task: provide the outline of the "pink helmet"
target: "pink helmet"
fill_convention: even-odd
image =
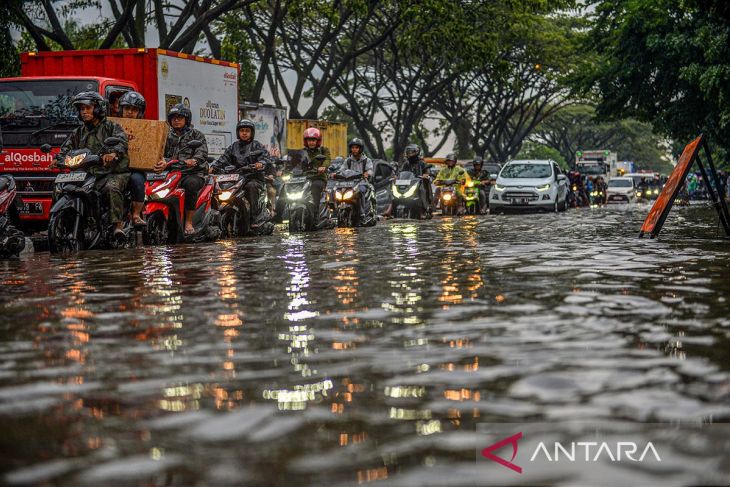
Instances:
[[[320,147],[322,142],[322,138],[320,130],[314,127],[310,127],[305,130],[303,134],[303,139],[306,146],[306,139],[316,139],[317,142],[316,147]]]

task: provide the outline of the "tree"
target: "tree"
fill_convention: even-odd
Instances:
[[[658,132],[675,139],[689,141],[701,132],[707,134],[713,143],[724,148],[730,147],[730,3],[723,0],[688,0],[680,2],[672,0],[604,0],[597,3],[586,45],[596,54],[597,60],[579,81],[586,93],[598,95],[598,114],[620,118],[631,117],[651,123]]]
[[[518,159],[535,159],[539,160],[546,159],[550,159],[558,163],[561,168],[565,170],[570,169],[569,165],[560,152],[553,148],[545,145],[529,141],[526,141],[523,145],[520,151],[515,158]]]

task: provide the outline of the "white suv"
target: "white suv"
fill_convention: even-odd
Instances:
[[[636,193],[633,180],[631,177],[614,177],[609,180],[608,188],[606,194],[608,203],[615,202],[621,202],[628,203],[636,201]]]
[[[568,187],[568,178],[553,160],[513,160],[506,164],[499,173],[489,201],[490,212],[502,212],[507,209],[541,209],[549,211],[564,211],[567,206],[566,202]]]

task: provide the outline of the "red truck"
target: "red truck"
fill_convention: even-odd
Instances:
[[[55,171],[48,168],[58,148],[79,123],[71,103],[73,96],[82,91],[95,91],[113,102],[128,90],[137,90],[147,99],[146,119],[165,120],[167,111],[174,104],[183,103],[191,108],[193,124],[207,136],[210,155],[220,155],[233,140],[238,113],[238,64],[158,49],[126,49],[83,51],[31,52],[21,54],[21,77],[0,79],[0,126],[5,151],[0,156],[0,173],[13,174],[23,203],[21,218],[24,231],[45,230],[51,203]],[[54,147],[52,154],[44,154],[39,149],[45,143]]]

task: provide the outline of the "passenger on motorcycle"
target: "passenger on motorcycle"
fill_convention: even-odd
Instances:
[[[479,208],[480,212],[485,212],[487,208],[487,193],[486,186],[489,186],[491,182],[491,178],[488,171],[483,170],[483,161],[481,157],[476,157],[472,163],[473,167],[467,171],[467,173],[475,184],[479,185]]]
[[[360,195],[358,199],[360,210],[361,224],[366,226],[372,223],[375,217],[374,209],[371,206],[372,195],[374,188],[370,182],[369,179],[373,171],[373,163],[364,153],[364,144],[362,140],[358,138],[352,138],[348,144],[348,150],[349,154],[347,158],[339,169],[339,173],[348,169],[362,174],[363,178],[358,187]]]
[[[122,142],[111,148],[109,152],[101,155],[102,165],[89,168],[88,171],[97,177],[97,185],[109,202],[110,208],[110,221],[113,225],[115,238],[123,238],[124,199],[123,192],[129,180],[128,137],[120,125],[111,121],[106,118],[107,109],[105,100],[98,93],[89,91],[77,94],[72,100],[72,104],[78,112],[78,117],[84,123],[74,130],[62,145],[56,160],[63,161],[67,153],[74,150],[87,149],[96,154],[103,148],[103,141],[110,137],[120,138]],[[52,166],[56,165],[55,161]]]
[[[459,207],[463,203],[465,196],[462,188],[469,178],[468,174],[462,166],[457,165],[457,160],[454,153],[447,154],[445,162],[447,165],[440,170],[434,182],[436,186],[435,201],[438,202],[440,197],[441,190],[440,186],[442,186],[448,181],[456,181],[455,191],[459,199]]]
[[[133,224],[138,227],[146,226],[146,223],[142,217],[142,211],[144,206],[146,174],[141,171],[131,169],[131,174],[128,185],[131,195],[131,208]],[[130,91],[123,94],[119,101],[121,109],[121,114],[123,118],[129,118],[140,119],[144,118],[146,106],[146,100],[141,94],[135,91]]]
[[[315,207],[313,212],[314,216],[318,214],[318,207],[322,193],[326,186],[327,180],[327,169],[331,162],[331,157],[329,149],[321,145],[322,141],[321,132],[316,128],[310,127],[304,131],[303,138],[304,144],[304,148],[310,164],[312,165],[308,175],[311,182],[311,188],[312,196]],[[320,155],[324,155],[325,159],[320,162],[314,158]]]
[[[251,208],[252,222],[252,227],[256,227],[258,217],[265,208],[258,208],[260,192],[266,190],[266,177],[272,177],[272,167],[269,161],[269,153],[261,143],[254,139],[255,133],[255,124],[251,120],[243,119],[237,123],[237,141],[227,148],[223,155],[211,165],[211,171],[217,173],[224,173],[226,166],[235,166],[236,171],[244,170],[247,180],[245,184],[246,198]],[[251,152],[264,151],[261,155],[254,159],[250,157]],[[251,173],[246,173],[247,169]]]
[[[178,160],[184,162],[186,167],[182,172],[183,176],[179,185],[184,189],[185,195],[184,205],[185,209],[185,235],[191,235],[195,233],[192,222],[199,193],[205,183],[204,177],[208,170],[207,158],[208,150],[205,135],[191,125],[192,112],[184,104],[177,104],[170,109],[167,116],[167,120],[170,127],[164,153],[164,158]],[[168,163],[163,159],[154,166],[154,172],[162,172]],[[186,145],[193,140],[202,142],[201,146],[195,149],[191,149]]]

